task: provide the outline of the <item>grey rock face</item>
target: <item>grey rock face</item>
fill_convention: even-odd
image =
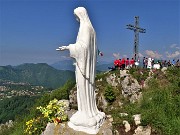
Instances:
[[[100,105],[102,109],[105,110],[107,108],[108,104],[108,103],[105,98],[102,92],[99,97],[97,99],[97,104],[99,107]]]
[[[136,79],[134,79],[131,75],[127,74],[126,73],[125,71],[121,71],[119,72],[123,74],[121,75],[124,79],[121,81],[122,89],[122,95],[125,97],[130,97],[129,99],[131,103],[133,103],[137,101],[141,96],[141,95],[140,91],[141,87]]]
[[[164,73],[166,73],[167,67],[164,67],[160,70]]]
[[[54,135],[55,125],[54,123],[48,123],[45,130],[41,135]]]
[[[149,126],[145,127],[141,126],[139,126],[135,129],[135,133],[132,135],[151,135],[151,127]]]
[[[123,90],[122,89],[122,93],[125,97],[128,96],[132,95],[140,91],[140,86],[137,81],[137,80],[133,78],[130,76],[126,76],[122,82],[121,82]]]
[[[116,81],[116,75],[114,74],[110,74],[109,77],[106,78],[106,82],[107,81],[109,85],[114,86],[114,87],[118,85],[118,83]]]
[[[71,106],[77,106],[77,93],[76,88],[75,90],[71,90],[70,93],[69,98],[69,102]]]

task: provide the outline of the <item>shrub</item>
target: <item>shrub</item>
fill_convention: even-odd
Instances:
[[[110,103],[111,103],[116,100],[116,97],[114,92],[112,86],[108,85],[105,90],[105,91],[104,95],[106,100]]]

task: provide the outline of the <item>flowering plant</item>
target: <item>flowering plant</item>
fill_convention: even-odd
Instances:
[[[48,122],[54,122],[55,125],[64,121],[67,121],[68,118],[66,113],[67,107],[65,103],[66,102],[60,101],[57,100],[57,99],[53,99],[55,100],[50,101],[48,105],[45,107],[40,106],[35,109],[38,109],[42,114],[41,116],[36,118],[36,119],[34,118],[26,122],[26,128],[24,132],[27,134],[33,135],[40,134],[41,134]]]
[[[48,105],[45,107],[40,107],[42,106],[37,107],[38,111],[39,109],[40,111],[44,116],[46,119],[47,117],[49,122],[55,122],[53,123],[57,124],[63,121],[67,121],[67,117],[68,118],[66,113],[65,112],[65,111],[67,107],[63,101],[58,101],[57,99],[53,99],[55,100],[50,101]]]
[[[34,118],[26,122],[26,128],[24,132],[26,133],[24,134],[34,135],[41,134],[45,127],[48,122],[47,119],[48,118],[38,117],[36,119]]]

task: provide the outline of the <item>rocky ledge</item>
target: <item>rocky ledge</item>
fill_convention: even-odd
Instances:
[[[65,123],[61,123],[55,126],[55,124],[53,123],[48,123],[48,126],[47,124],[45,131],[40,135],[90,135],[88,134],[80,131],[76,131],[69,127],[67,122],[63,122]],[[113,118],[109,117],[109,118],[107,117],[102,126],[101,126],[97,135],[113,135],[112,130],[112,126],[111,119]]]

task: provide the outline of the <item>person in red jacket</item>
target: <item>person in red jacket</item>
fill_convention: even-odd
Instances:
[[[114,64],[116,70],[117,69],[119,65],[118,64],[118,60],[116,60],[118,59],[114,60]]]
[[[130,66],[133,67],[134,67],[135,61],[133,58],[130,60]]]
[[[128,68],[129,70],[129,58],[127,58],[125,62],[127,70]]]
[[[120,59],[117,59],[118,69],[120,69]]]
[[[125,58],[123,58],[121,62],[122,66],[122,70],[124,70],[125,66]]]
[[[122,62],[120,58],[119,60],[119,65],[120,71],[122,68]]]

